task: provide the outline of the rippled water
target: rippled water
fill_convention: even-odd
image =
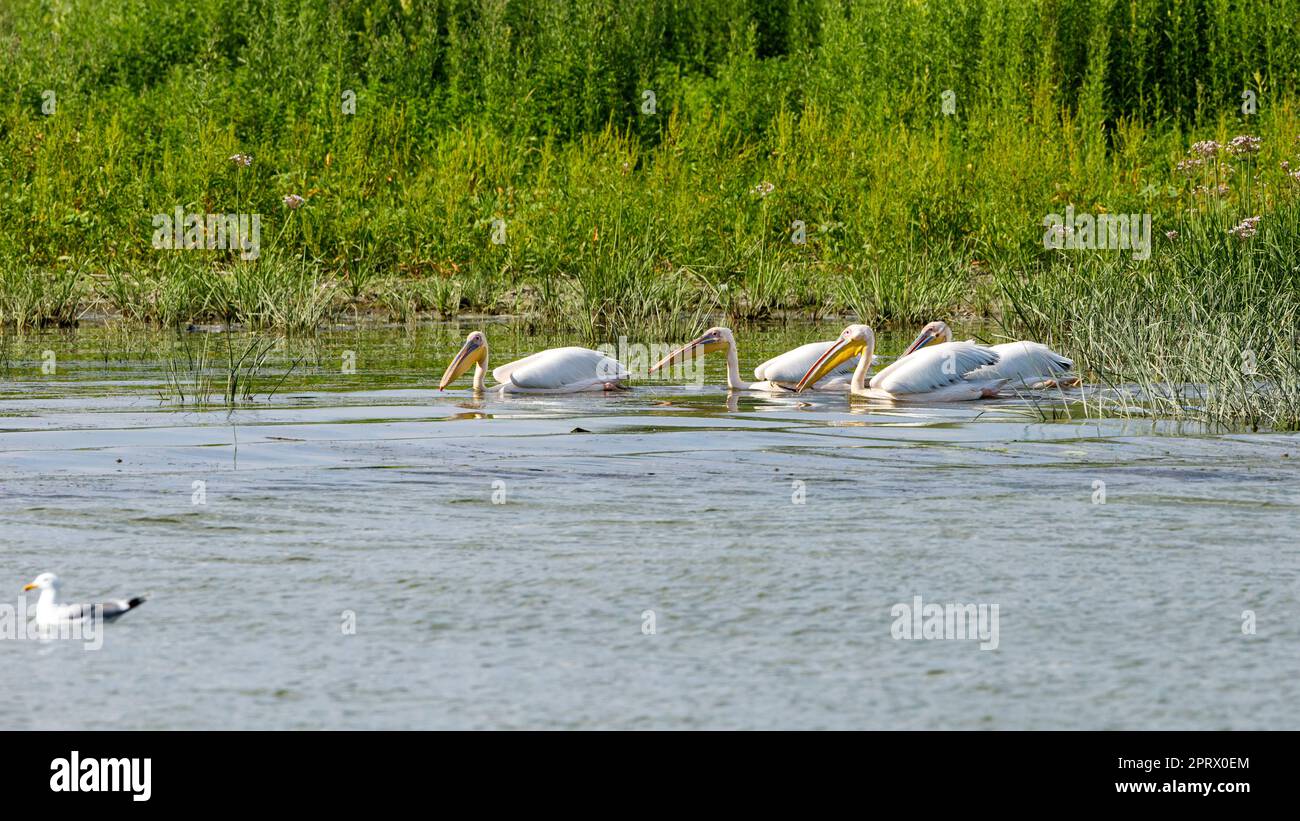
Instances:
[[[72,600],[150,592],[148,604],[106,628],[104,648],[90,653],[74,642],[1,641],[2,728],[752,728],[1295,728],[1299,632],[1297,435],[1207,433],[1118,419],[1083,421],[1020,399],[931,408],[872,407],[837,396],[727,396],[715,362],[703,391],[653,382],[619,394],[474,400],[465,387],[439,394],[435,382],[466,328],[424,327],[411,330],[347,330],[281,346],[275,363],[298,362],[278,393],[231,411],[166,402],[169,358],[226,351],[218,335],[161,336],[102,330],[6,339],[0,351],[0,512],[11,607],[37,572],[58,571]],[[920,595],[925,603],[998,605],[998,648],[981,651],[978,640],[895,640],[893,607]],[[837,327],[740,333],[742,368]],[[564,343],[491,326],[494,360]],[[347,350],[355,353],[356,374],[339,372]],[[1243,632],[1243,611],[1254,612],[1254,634]]]

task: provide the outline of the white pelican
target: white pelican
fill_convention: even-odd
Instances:
[[[1071,360],[1058,354],[1043,344],[1030,341],[1016,341],[987,347],[999,354],[1000,360],[996,365],[980,368],[968,375],[967,379],[984,379],[1003,378],[1009,380],[1013,386],[1032,388],[1054,387],[1058,384],[1079,384],[1078,376],[1060,379],[1075,366]],[[934,321],[926,325],[901,356],[905,357],[927,346],[952,342],[952,331],[944,321]]]
[[[136,608],[145,601],[145,596],[135,597],[128,600],[116,600],[104,602],[98,605],[82,604],[61,604],[58,600],[62,584],[57,575],[47,572],[39,575],[30,583],[23,587],[23,592],[35,589],[40,590],[36,611],[36,622],[39,627],[50,627],[94,617],[96,607],[102,607],[102,618],[104,622],[109,622]]]
[[[847,327],[797,384],[796,390],[802,390],[853,357],[861,354],[852,376],[850,391],[851,395],[894,401],[943,402],[972,400],[994,396],[1005,383],[1005,379],[969,379],[970,375],[978,369],[999,363],[999,354],[970,342],[949,343],[926,348],[900,358],[873,376],[868,385],[864,384],[875,347],[874,331],[866,325],[855,324]]]
[[[691,342],[671,352],[663,359],[649,369],[651,374],[666,366],[725,349],[727,357],[727,387],[731,390],[746,390],[776,392],[791,392],[812,365],[833,345],[835,341],[810,343],[774,357],[757,366],[753,372],[758,382],[750,383],[741,380],[736,340],[732,331],[724,327],[713,327]],[[849,378],[857,361],[848,359],[811,387],[815,390],[838,391],[844,392],[849,389]]]
[[[545,394],[572,393],[591,390],[611,390],[620,388],[629,374],[617,360],[596,351],[579,347],[565,347],[546,350],[498,367],[491,372],[502,392]],[[488,365],[489,350],[485,334],[476,331],[469,334],[463,346],[448,366],[439,384],[440,391],[468,370],[471,364],[475,368],[473,386],[475,393],[484,391],[484,374]]]

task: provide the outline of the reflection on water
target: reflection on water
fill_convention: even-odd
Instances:
[[[1118,419],[1054,421],[1030,400],[935,407],[871,405],[840,396],[727,394],[721,362],[710,362],[705,388],[651,382],[613,395],[505,397],[436,390],[436,381],[469,326],[347,331],[282,344],[276,366],[302,360],[277,393],[233,410],[160,401],[180,338],[101,331],[7,339],[0,388],[0,508],[14,604],[21,585],[43,569],[61,573],[69,597],[153,593],[147,605],[109,627],[103,651],[8,640],[2,727],[1272,727],[1295,727],[1298,556],[1292,536],[1300,509],[1296,435],[1224,435]],[[890,609],[919,595],[927,602],[999,604],[1001,641],[991,652],[968,640],[895,641]],[[742,371],[783,349],[837,332],[835,325],[740,334]],[[507,326],[490,330],[499,361],[572,340],[531,338]],[[881,345],[888,355],[905,345],[904,334]],[[355,374],[341,371],[345,352],[354,353]]]

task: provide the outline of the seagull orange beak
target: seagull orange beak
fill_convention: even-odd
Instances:
[[[23,587],[23,592],[29,591],[37,588],[38,586],[34,583],[29,583]]]

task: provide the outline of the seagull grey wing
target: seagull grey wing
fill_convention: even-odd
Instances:
[[[102,602],[102,616],[105,621],[111,621],[129,611],[133,607],[126,601],[122,600]]]
[[[79,603],[61,605],[58,610],[58,618],[62,621],[77,621],[93,614],[93,606],[89,604]]]
[[[102,619],[106,622],[113,621],[128,612],[136,608],[146,600],[144,595],[127,600],[113,600],[100,603]],[[76,608],[77,615],[64,617],[70,620],[80,619],[89,617],[93,618],[95,614],[95,605],[86,604],[68,605],[69,610]]]

